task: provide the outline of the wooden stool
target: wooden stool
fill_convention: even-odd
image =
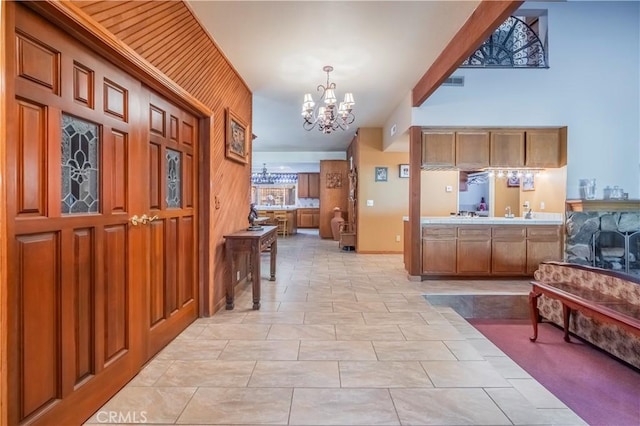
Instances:
[[[281,236],[286,237],[288,229],[288,225],[287,212],[285,211],[275,211],[274,214],[274,219],[276,220],[278,229],[277,230],[278,235],[283,235]]]

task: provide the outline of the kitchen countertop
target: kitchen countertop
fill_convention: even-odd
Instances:
[[[294,211],[298,209],[298,207],[294,206],[255,206],[256,210],[267,211],[283,211],[281,210],[290,211]]]
[[[508,218],[504,217],[462,217],[458,216],[442,217],[421,217],[421,224],[432,224],[471,225],[507,225],[511,224],[516,225],[562,225],[564,222],[561,214],[556,215],[546,215],[543,217],[534,217],[531,219],[525,219],[521,217]],[[408,222],[408,218],[406,215],[403,220]]]

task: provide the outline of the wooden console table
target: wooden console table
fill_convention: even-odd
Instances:
[[[263,230],[252,231],[244,230],[228,235],[224,235],[226,255],[229,267],[230,276],[226,284],[226,309],[230,310],[234,308],[235,287],[236,273],[234,257],[240,253],[250,253],[250,258],[253,303],[253,309],[256,310],[260,308],[260,294],[261,288],[260,284],[261,276],[260,253],[268,248],[270,252],[270,281],[274,281],[276,273],[277,237],[277,226],[263,226]]]
[[[633,333],[640,335],[639,307],[622,299],[618,298],[579,286],[575,284],[561,282],[550,284],[535,282],[531,283],[533,287],[529,295],[531,318],[534,336],[529,339],[534,342],[537,338],[540,316],[537,307],[537,299],[541,294],[560,301],[562,305],[563,317],[564,340],[569,342],[569,323],[572,310],[576,310],[586,315],[606,323],[612,323]]]

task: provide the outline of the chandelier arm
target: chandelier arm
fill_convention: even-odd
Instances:
[[[305,96],[305,102],[303,105],[303,129],[309,131],[317,126],[318,130],[324,134],[329,134],[338,129],[347,130],[354,121],[355,117],[350,108],[346,110],[342,110],[342,102],[339,110],[335,97],[335,93],[331,92],[332,98],[332,103],[325,104],[325,98],[329,90],[335,91],[336,87],[335,82],[330,82],[330,77],[329,73],[334,69],[330,66],[326,66],[322,69],[327,72],[327,80],[326,85],[319,84],[316,90],[321,93],[318,101],[312,108],[306,109],[308,102],[313,102]],[[319,114],[322,107],[323,114]],[[349,114],[343,115],[345,111]],[[350,101],[353,102],[352,96]]]

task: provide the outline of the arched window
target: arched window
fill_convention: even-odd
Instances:
[[[521,19],[512,15],[503,23],[494,32],[472,55],[462,63],[460,67],[467,68],[548,68],[547,58],[544,46],[538,35],[531,26]]]

